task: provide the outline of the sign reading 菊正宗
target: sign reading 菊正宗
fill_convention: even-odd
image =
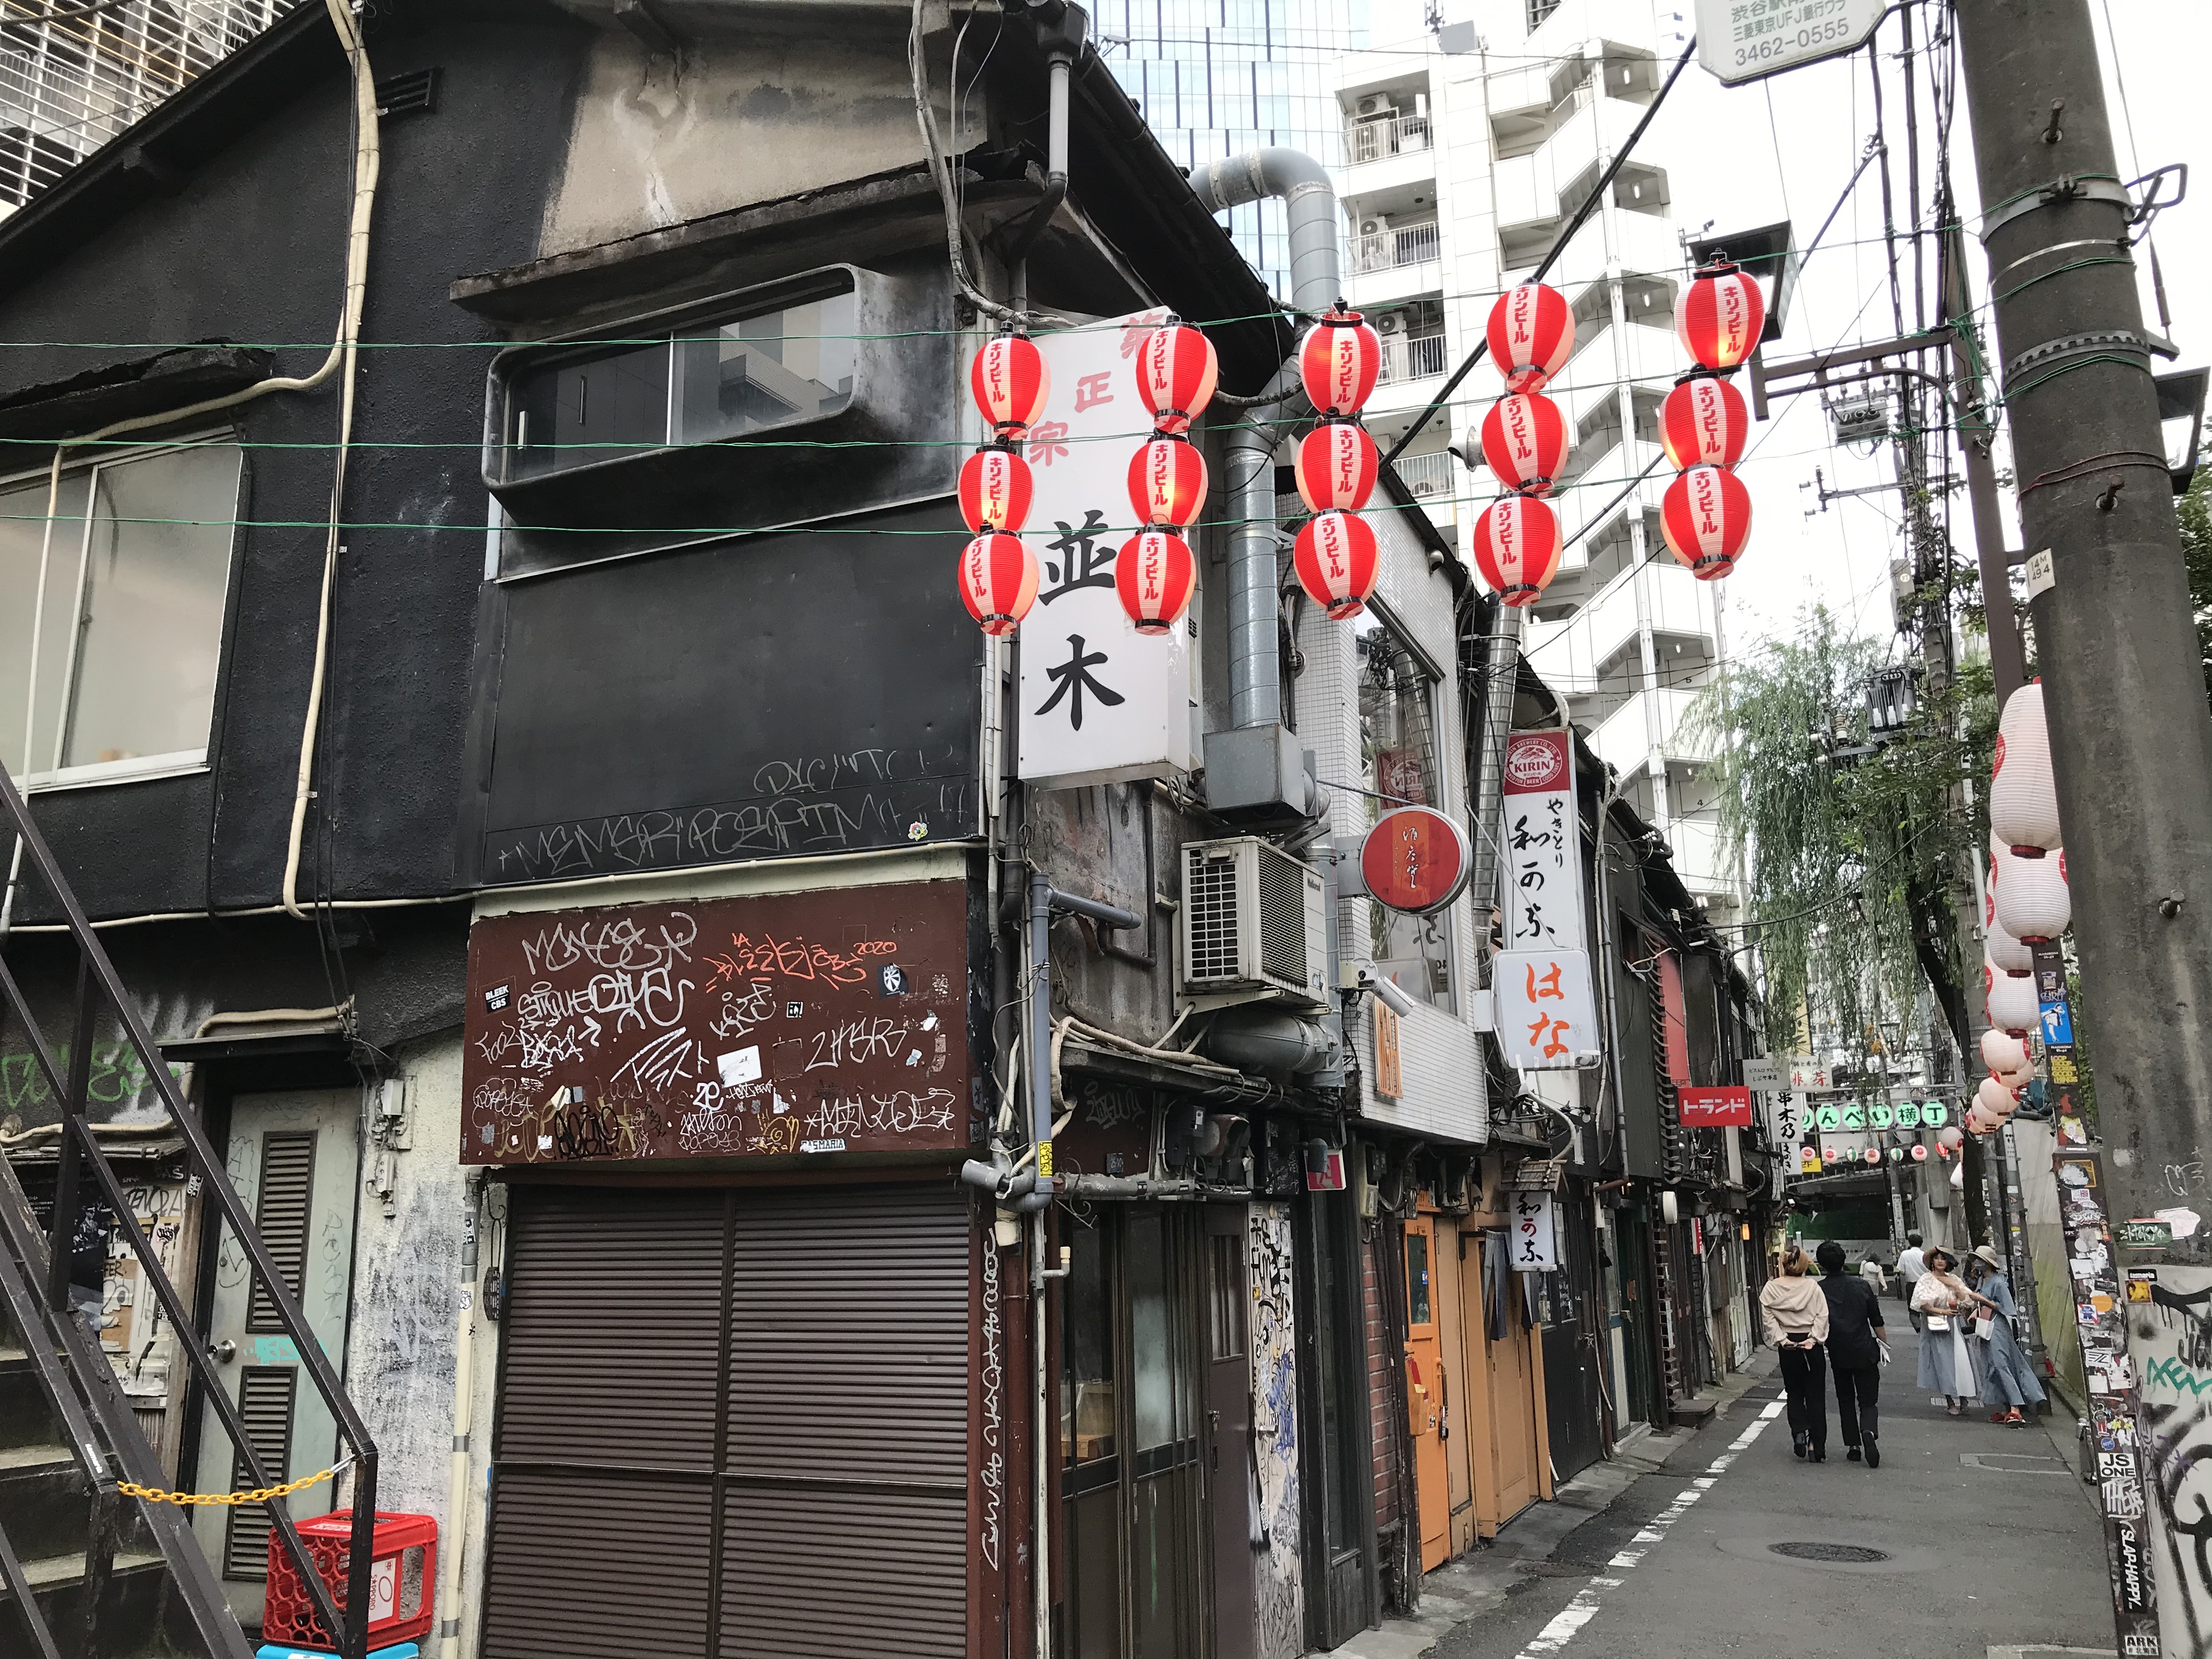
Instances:
[[[1155,311],[1036,337],[1051,377],[1048,400],[1025,444],[1035,489],[1024,536],[1042,567],[1037,598],[1019,629],[1018,775],[1031,784],[1059,787],[1186,773],[1192,769],[1197,614],[1162,636],[1140,635],[1123,610],[1115,589],[1115,564],[1121,548],[1134,532],[1127,477],[1133,453],[1152,434],[1151,416],[1141,405],[1132,360],[1145,338],[1167,313]]]
[[[1700,64],[1724,84],[1740,84],[1855,50],[1865,43],[1885,13],[1885,0],[1697,0],[1695,12]]]
[[[1512,732],[1504,764],[1502,873],[1505,949],[1495,958],[1496,1035],[1509,1062],[1524,1069],[1568,1069],[1600,1048],[1591,972],[1585,944],[1580,821],[1575,794],[1571,732],[1565,729]]]
[[[685,902],[507,915],[478,920],[471,929],[464,1046],[462,1163],[501,1164],[959,1149],[972,1143],[967,886],[954,879]]]

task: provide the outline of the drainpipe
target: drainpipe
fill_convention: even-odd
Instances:
[[[445,1548],[447,1565],[440,1630],[442,1659],[458,1659],[461,1638],[464,1555],[467,1527],[472,1425],[474,1304],[478,1252],[477,1211],[485,1171],[471,1170],[465,1183],[457,1318],[454,1419],[449,1459],[449,1484]]]
[[[1260,397],[1260,404],[1229,430],[1224,447],[1231,520],[1228,611],[1231,725],[1239,730],[1281,725],[1282,711],[1278,636],[1277,562],[1273,459],[1285,422],[1306,409],[1301,401],[1272,419],[1265,411],[1269,402],[1298,384],[1295,357],[1285,363]],[[1288,211],[1293,307],[1317,313],[1339,302],[1342,295],[1339,205],[1322,165],[1298,150],[1270,146],[1193,168],[1188,179],[1202,203],[1216,214],[1267,197],[1285,199]]]
[[[1047,174],[1045,191],[1006,254],[1016,311],[1026,313],[1029,307],[1026,262],[1029,252],[1068,194],[1070,92],[1072,69],[1085,44],[1089,17],[1079,7],[1070,5],[1053,22],[1038,26],[1039,42],[1046,54],[1048,78]]]

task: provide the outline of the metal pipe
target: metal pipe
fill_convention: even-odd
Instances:
[[[1285,403],[1272,418],[1254,409],[1228,429],[1223,449],[1231,516],[1228,618],[1231,725],[1241,729],[1280,724],[1282,718],[1278,618],[1273,459],[1283,426],[1311,412],[1302,398]],[[1288,216],[1293,307],[1306,312],[1323,311],[1340,301],[1340,219],[1334,187],[1322,165],[1297,150],[1268,146],[1192,168],[1188,179],[1202,203],[1216,214],[1267,197],[1284,199]],[[1264,405],[1296,389],[1297,380],[1295,360],[1285,363],[1260,395]]]
[[[1072,58],[1056,54],[1048,64],[1048,160],[1047,179],[1043,193],[1007,253],[1008,265],[1018,268],[1066,196],[1068,189],[1069,101]],[[1025,272],[1022,285],[1026,289]]]
[[[1497,906],[1501,862],[1503,774],[1512,718],[1523,611],[1519,607],[1497,604],[1488,635],[1484,661],[1485,685],[1479,771],[1475,781],[1472,894],[1478,924],[1487,937],[1491,915]],[[1488,952],[1478,951],[1480,974],[1487,981]]]

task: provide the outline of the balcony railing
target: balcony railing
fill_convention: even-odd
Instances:
[[[1433,518],[1449,519],[1453,516],[1453,501],[1458,491],[1453,459],[1448,451],[1401,456],[1394,465],[1401,478],[1417,499],[1423,501]]]
[[[1372,272],[1418,264],[1439,258],[1439,228],[1434,222],[1395,228],[1387,231],[1353,237],[1351,248],[1352,269],[1356,272]]]
[[[1428,334],[1386,336],[1382,338],[1382,355],[1379,381],[1387,385],[1443,374],[1446,366],[1446,336],[1441,331]]]
[[[1347,153],[1352,165],[1376,161],[1404,154],[1427,151],[1431,148],[1431,121],[1425,114],[1392,118],[1376,118],[1354,122],[1347,131]]]

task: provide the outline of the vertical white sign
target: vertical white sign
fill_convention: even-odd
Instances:
[[[1504,906],[1505,947],[1508,951],[1585,950],[1579,817],[1575,797],[1571,732],[1564,730],[1513,732],[1508,743],[1504,780],[1503,864],[1506,885]]]
[[[1601,1050],[1588,955],[1580,950],[1500,952],[1493,960],[1496,1035],[1508,1062],[1523,1070],[1569,1070]]]
[[[1051,375],[1048,399],[1024,447],[1035,483],[1025,538],[1040,560],[1037,599],[1019,629],[1020,683],[1018,772],[1023,780],[1051,788],[1171,775],[1190,771],[1194,617],[1164,636],[1140,636],[1122,610],[1115,586],[1115,559],[1135,529],[1127,480],[1130,459],[1152,432],[1150,416],[1140,405],[1133,359],[1144,337],[1166,314],[1154,311],[1036,337]]]
[[[1547,1191],[1515,1189],[1512,1199],[1511,1265],[1518,1271],[1546,1271],[1558,1268],[1553,1194]]]

